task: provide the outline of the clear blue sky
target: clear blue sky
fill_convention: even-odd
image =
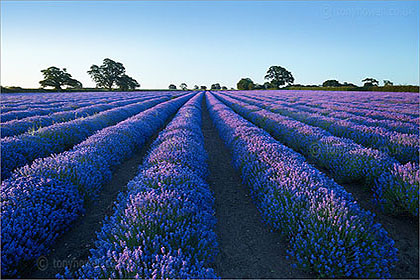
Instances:
[[[51,66],[66,67],[72,75],[86,86],[95,86],[86,72],[92,64],[100,64],[106,56],[126,65],[127,74],[138,80],[143,88],[167,88],[170,83],[179,84],[185,81],[191,88],[194,84],[210,86],[213,82],[233,88],[241,77],[249,77],[259,83],[263,83],[266,70],[272,65],[282,65],[293,73],[296,83],[309,84],[319,84],[329,78],[360,84],[364,77],[373,77],[379,80],[389,79],[397,84],[419,84],[419,1],[370,2],[270,1],[180,1],[149,2],[145,1],[38,1],[1,1],[1,85],[8,86],[39,87],[38,81],[42,78],[40,70]]]

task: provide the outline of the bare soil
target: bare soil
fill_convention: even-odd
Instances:
[[[264,224],[258,210],[252,201],[249,191],[246,186],[242,185],[240,176],[231,163],[231,156],[220,137],[210,118],[205,102],[203,100],[202,128],[205,140],[205,148],[209,156],[209,168],[210,174],[207,180],[215,198],[215,207],[217,222],[216,231],[220,252],[215,263],[215,272],[222,278],[313,278],[313,275],[294,269],[290,260],[286,259],[287,242],[281,238],[280,234],[271,231],[268,225]]]

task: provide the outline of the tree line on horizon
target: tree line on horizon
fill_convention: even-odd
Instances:
[[[250,78],[241,78],[236,85],[238,90],[255,90],[292,89],[319,88],[344,89],[353,89],[374,90],[379,87],[379,81],[373,78],[366,78],[362,80],[363,86],[362,88],[347,82],[341,83],[335,79],[327,80],[320,85],[306,85],[294,84],[294,78],[291,72],[281,66],[270,66],[263,79],[268,80],[263,84],[254,83]],[[87,72],[95,83],[97,88],[108,90],[112,90],[116,88],[123,91],[134,90],[141,86],[136,80],[126,74],[126,70],[122,63],[106,58],[100,66],[93,64]],[[62,69],[52,66],[41,71],[44,79],[39,82],[42,88],[51,87],[58,91],[65,89],[82,89],[83,86],[81,82],[73,78],[66,68]],[[219,82],[211,85],[210,90],[227,90],[227,86],[221,86]],[[383,80],[384,87],[390,88],[395,87],[392,82],[388,80]],[[207,90],[207,86],[203,86],[194,85],[193,90]],[[180,83],[179,89],[184,90],[188,90],[187,83]],[[171,90],[177,90],[176,84],[170,84],[168,88]],[[401,87],[419,87],[417,86],[398,86]]]
[[[267,82],[262,85],[255,83],[249,78],[242,78],[237,84],[237,90],[249,90],[280,89],[285,88],[282,86],[291,87],[291,86],[298,87],[321,87],[318,85],[306,85],[294,84],[294,78],[291,72],[283,67],[279,66],[271,66],[268,70],[264,78]],[[351,83],[346,82],[342,83],[336,80],[328,80],[322,83],[322,87],[327,88],[337,88],[341,87],[346,88],[359,88],[358,86]],[[364,90],[379,86],[379,81],[373,78],[366,78],[362,80]],[[384,87],[389,87],[393,86],[393,82],[387,80],[383,80]]]

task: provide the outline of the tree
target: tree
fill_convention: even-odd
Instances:
[[[172,90],[176,90],[176,88],[177,90],[176,85],[172,84],[170,84],[168,88]]]
[[[218,83],[214,84],[211,85],[211,90],[220,90],[221,88],[220,84]]]
[[[378,86],[379,82],[376,79],[372,78],[366,78],[361,81],[363,82],[364,82],[363,88],[364,87],[369,87]]]
[[[384,80],[384,82],[383,80],[384,86],[393,86],[393,82],[392,82],[388,80]]]
[[[44,79],[39,82],[42,88],[48,87],[52,87],[56,90],[60,91],[62,86],[66,86],[74,88],[82,88],[82,84],[78,81],[77,80],[72,78],[71,74],[67,73],[66,67],[61,70],[61,69],[54,66],[52,66],[48,68],[40,71],[44,75]]]
[[[267,89],[272,88],[273,87],[270,82],[265,82],[264,84],[264,88]]]
[[[125,68],[122,63],[114,61],[108,58],[104,58],[102,66],[92,65],[87,73],[91,76],[97,87],[101,88],[105,88],[111,90],[115,86],[119,86],[122,90],[121,86],[127,87],[128,85],[131,89],[134,85],[134,88],[139,86],[136,80],[130,77],[125,74]]]
[[[135,88],[140,87],[140,84],[134,79],[125,74],[118,79],[116,83],[119,88],[124,91],[130,90],[134,90]]]
[[[194,90],[198,90],[199,88],[199,86],[198,85],[194,85]]]
[[[343,86],[350,87],[358,87],[356,85],[351,83],[345,82],[344,81]]]
[[[208,88],[205,86],[200,86],[201,91],[202,90],[206,90]]]
[[[325,87],[338,87],[342,86],[339,81],[335,80],[328,80],[324,82],[323,82],[322,86]]]
[[[187,90],[187,84],[185,83],[181,83],[180,88],[183,90]]]
[[[278,88],[283,85],[288,84],[288,85],[293,84],[294,80],[294,78],[291,73],[286,69],[280,66],[271,66],[268,70],[265,79],[270,81],[271,85],[272,85],[276,88]]]
[[[222,89],[223,90],[227,90],[227,87],[226,86],[222,86],[221,90]]]
[[[261,85],[257,83],[256,85],[255,83],[254,89],[259,90],[265,89],[264,85]]]
[[[237,89],[240,90],[249,90],[253,89],[255,85],[253,81],[249,78],[242,78],[237,84]]]

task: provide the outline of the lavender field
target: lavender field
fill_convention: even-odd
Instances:
[[[409,92],[260,90],[170,91],[1,94],[1,274],[4,278],[264,278],[419,278],[419,125],[419,94]]]

